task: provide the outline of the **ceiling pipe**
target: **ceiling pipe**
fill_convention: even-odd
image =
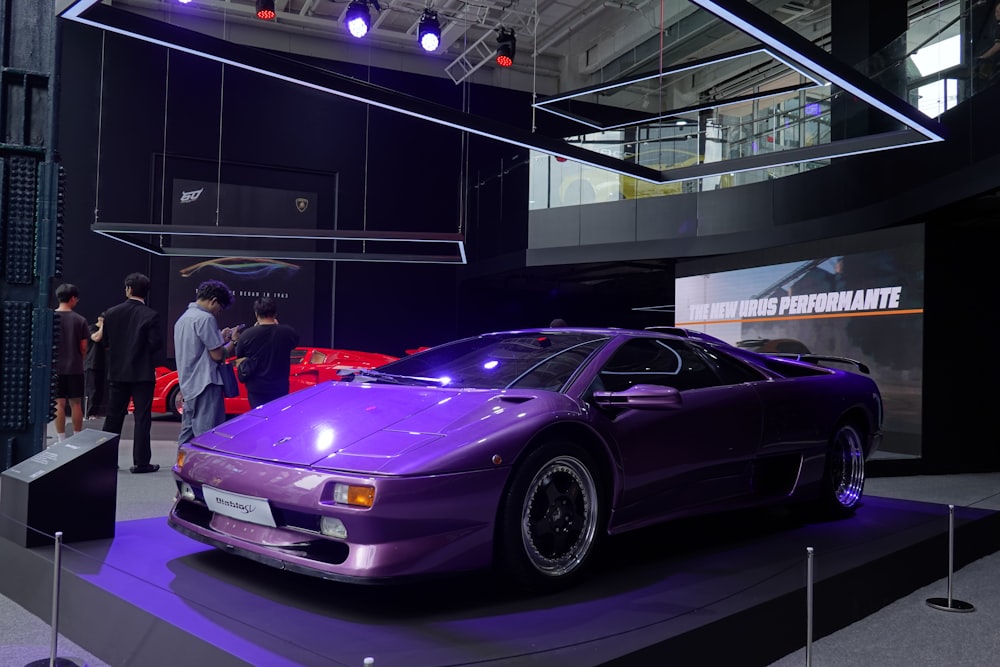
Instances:
[[[574,21],[554,34],[538,45],[532,55],[535,58],[576,30],[593,18],[592,14],[596,13],[605,8],[605,0],[597,0],[599,1],[582,9],[578,12]]]

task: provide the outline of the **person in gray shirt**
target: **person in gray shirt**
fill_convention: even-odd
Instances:
[[[238,330],[227,328],[220,331],[216,317],[233,304],[234,296],[229,287],[221,281],[210,280],[200,284],[196,291],[196,300],[190,304],[174,325],[174,345],[180,391],[183,398],[182,425],[177,441],[182,444],[222,423],[225,419],[225,408],[219,362],[233,354],[238,336]]]

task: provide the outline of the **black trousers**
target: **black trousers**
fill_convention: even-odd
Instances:
[[[106,371],[103,369],[85,369],[85,395],[86,399],[85,412],[84,417],[88,418],[106,415],[107,382]]]
[[[108,408],[103,430],[121,435],[124,420],[128,410],[129,400],[133,403],[134,430],[133,435],[133,463],[136,467],[151,464],[151,408],[155,382],[126,382],[108,381]]]
[[[271,385],[255,382],[252,377],[250,382],[246,383],[248,402],[251,408],[253,408],[286,395],[290,392],[287,384],[276,387],[272,384]]]

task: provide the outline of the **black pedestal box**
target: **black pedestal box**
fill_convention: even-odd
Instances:
[[[62,531],[64,542],[114,538],[117,485],[118,435],[97,430],[85,429],[0,473],[0,535],[22,546],[31,547],[53,544],[55,532]]]

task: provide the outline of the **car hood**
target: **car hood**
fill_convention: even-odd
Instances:
[[[486,443],[512,427],[525,429],[525,404],[538,402],[538,414],[551,414],[551,401],[560,402],[568,399],[552,392],[512,392],[500,390],[457,389],[330,382],[278,399],[227,422],[193,440],[200,447],[237,456],[345,472],[399,474],[440,471],[443,464],[450,468],[487,467],[490,458],[484,455],[460,464],[454,451],[458,443]],[[450,458],[450,464],[441,463]]]

